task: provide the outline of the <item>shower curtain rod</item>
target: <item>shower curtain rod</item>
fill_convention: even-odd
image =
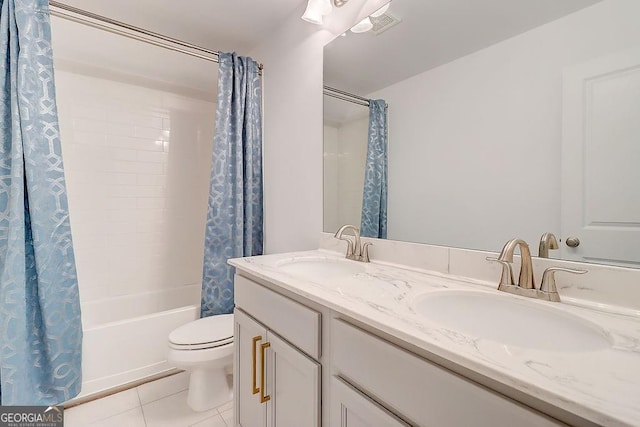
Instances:
[[[324,95],[343,100],[349,102],[368,107],[370,106],[370,99],[365,98],[351,93],[328,86],[323,86],[323,91]]]
[[[78,8],[57,1],[49,0],[50,15],[65,19],[109,32],[170,50],[182,53],[212,62],[219,63],[219,51],[213,50],[154,32],[119,21]],[[263,65],[259,63],[259,70],[263,71]]]

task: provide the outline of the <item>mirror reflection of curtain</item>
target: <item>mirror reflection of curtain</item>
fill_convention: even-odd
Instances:
[[[78,286],[71,233],[55,94],[50,22],[47,0],[2,0],[0,4],[0,55],[2,62],[0,69],[0,115],[2,122],[0,136],[0,405],[57,405],[76,396],[81,389],[81,371],[82,329]]]
[[[361,235],[364,237],[387,238],[387,165],[388,161],[387,148],[387,106],[385,100],[370,100],[369,112],[368,144],[365,171],[361,224]]]

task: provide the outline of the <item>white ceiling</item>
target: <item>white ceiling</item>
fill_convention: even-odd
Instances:
[[[214,63],[131,39],[60,18],[52,17],[52,36],[54,56],[54,63],[56,70],[65,70],[100,78],[112,79],[134,84],[139,84],[190,95],[209,100],[215,101],[218,65]]]
[[[247,54],[270,32],[293,13],[305,0],[191,0],[187,1],[165,0],[59,0],[63,3],[156,32],[216,50],[228,51],[235,50],[241,54]]]
[[[325,49],[325,83],[355,93],[365,95],[393,83],[450,61],[558,18],[599,1],[592,0],[394,0],[389,11],[403,20],[399,25],[378,36],[369,33],[338,38]],[[247,54],[281,23],[290,17],[307,0],[192,0],[185,2],[165,0],[62,0],[67,4],[153,31],[216,50]],[[94,67],[143,76],[154,75],[157,80],[199,91],[210,97],[214,97],[217,78],[217,65],[71,22],[56,17],[52,21],[55,58],[60,65],[66,60],[84,63]]]
[[[372,33],[356,34],[347,31],[347,37],[339,37],[324,49],[324,82],[331,86],[364,96],[397,82],[507,39],[591,5],[602,0],[392,0],[389,12],[403,21],[399,24],[378,35]]]
[[[191,0],[187,2],[167,0],[61,0],[66,4],[136,26],[211,49],[229,52],[234,51],[245,56],[282,22],[286,21],[305,0]],[[121,78],[126,81],[135,81],[135,76],[153,76],[153,79],[166,84],[165,88],[173,88],[182,93],[189,93],[210,100],[215,99],[217,76],[217,64],[168,50],[63,19],[52,17],[52,36],[56,68],[82,72],[100,77]]]

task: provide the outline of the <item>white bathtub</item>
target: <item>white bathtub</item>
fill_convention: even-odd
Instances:
[[[167,339],[170,332],[177,327],[198,318],[200,313],[200,285],[192,285],[162,291],[121,297],[82,304],[83,333],[84,331],[82,368],[83,382],[79,399],[117,387],[174,369],[167,361]]]

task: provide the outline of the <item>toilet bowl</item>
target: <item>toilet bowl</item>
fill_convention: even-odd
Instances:
[[[190,375],[187,403],[194,411],[205,411],[221,405],[232,399],[232,387],[227,379],[227,372],[231,372],[233,357],[233,314],[225,314],[199,319],[179,327],[169,334],[169,345],[168,362],[179,368],[188,371]]]

